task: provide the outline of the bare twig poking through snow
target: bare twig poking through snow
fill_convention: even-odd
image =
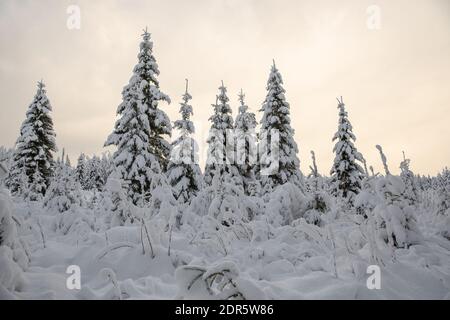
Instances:
[[[379,150],[383,165],[386,175],[390,175],[389,169],[387,163],[387,159],[384,153],[383,152],[382,147],[380,145],[376,145],[376,148]]]
[[[20,236],[19,239],[19,240],[22,247],[27,257],[28,261],[28,263],[31,262],[31,255],[25,242]]]
[[[11,217],[13,221],[17,224],[18,227],[21,227],[22,226],[19,220],[13,215]]]
[[[114,289],[113,294],[114,295],[113,298],[114,299],[122,300],[122,294],[119,283],[118,284],[117,278],[115,273],[112,269],[108,268],[106,268],[101,270],[101,274],[109,281],[112,283]]]
[[[318,175],[318,170],[316,162],[315,152],[311,150],[310,153],[311,151],[312,162],[312,166],[310,166],[312,176],[315,178],[318,178],[319,174]]]
[[[144,230],[143,228],[143,224],[142,223],[140,230],[140,236],[142,248],[142,254],[145,255],[145,251],[144,238],[143,234]]]
[[[385,266],[382,254],[377,244],[375,232],[376,232],[376,227],[375,223],[374,218],[370,215],[365,225],[360,226],[362,235],[368,243],[370,255],[370,263],[380,265]]]
[[[180,289],[181,297],[188,297],[207,298],[212,296],[215,298],[226,300],[235,299],[247,300],[242,291],[239,287],[238,270],[235,264],[229,261],[225,261],[209,268],[198,266],[184,266],[179,268],[176,272],[176,276]]]
[[[363,165],[364,167],[364,171],[367,177],[371,176],[370,175],[367,167],[367,163],[364,157],[361,156]]]
[[[172,255],[171,254],[171,249],[172,237],[173,229],[173,225],[171,225],[169,233],[169,237],[168,252],[168,256]]]
[[[142,222],[141,229],[141,241],[143,250],[143,254],[145,254],[145,248],[143,238],[143,231],[145,231],[147,240],[148,243],[150,248],[152,260],[155,256],[151,240],[147,227],[147,226],[143,218],[142,217],[141,224]]]
[[[327,226],[328,237],[329,237],[331,243],[332,249],[332,257],[334,273],[335,277],[338,278],[337,266],[336,259],[336,249],[335,240],[333,232],[331,228],[331,226]]]
[[[220,235],[218,231],[215,235],[217,238],[224,252],[223,253],[225,256],[228,255],[228,250],[227,252],[226,246],[221,236]]]
[[[123,242],[118,242],[120,243],[116,243],[109,246],[103,250],[97,255],[97,259],[99,260],[101,259],[109,253],[117,249],[127,247],[131,248],[135,248],[136,247],[135,244],[131,243]]]
[[[311,170],[311,175],[314,179],[314,191],[318,191],[319,187],[318,185],[319,171],[317,168],[316,158],[316,154],[311,149],[312,166],[308,166]]]
[[[370,170],[372,177],[376,176],[374,172],[374,170],[373,166],[368,167],[370,168]]]
[[[43,248],[46,248],[46,243],[45,238],[42,227],[40,221],[39,216],[37,219],[37,224],[40,230],[40,232],[43,244]]]

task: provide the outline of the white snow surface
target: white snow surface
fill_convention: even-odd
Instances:
[[[195,236],[194,227],[199,221],[190,216],[184,217],[191,221],[169,232],[152,220],[146,222],[147,235],[140,224],[114,227],[106,226],[102,216],[98,212],[84,208],[72,213],[76,216],[74,226],[64,233],[57,227],[61,214],[43,209],[39,202],[24,203],[16,200],[11,208],[6,196],[1,197],[1,218],[9,217],[11,209],[19,223],[17,232],[29,259],[29,265],[18,266],[14,258],[14,247],[0,245],[0,299],[225,299],[230,297],[254,299],[450,299],[450,241],[436,232],[436,219],[424,209],[419,209],[417,223],[423,234],[422,241],[405,249],[397,249],[381,253],[381,289],[369,290],[366,285],[368,266],[373,263],[361,215],[325,213],[326,227],[315,226],[289,213],[289,219],[295,219],[290,224],[268,223],[276,213],[258,215],[248,224],[252,238],[237,238],[219,230],[217,236],[223,238],[221,244],[226,250],[226,254],[211,243],[216,239]],[[70,265],[79,265],[81,273],[81,289],[67,289],[66,282],[69,276],[66,271]],[[293,210],[300,210],[301,205],[287,202],[287,206]],[[448,225],[448,214],[438,225]],[[153,257],[149,248],[151,242]]]

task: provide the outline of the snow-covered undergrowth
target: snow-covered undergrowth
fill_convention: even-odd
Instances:
[[[421,193],[423,200],[413,212],[421,238],[406,248],[398,248],[381,239],[387,232],[377,233],[376,221],[380,208],[373,210],[374,214],[366,218],[352,209],[344,211],[333,198],[326,199],[333,205],[322,214],[320,226],[307,222],[303,217],[309,210],[307,197],[290,197],[289,192],[301,192],[291,185],[284,185],[265,203],[253,203],[256,211],[251,220],[230,224],[222,223],[209,212],[201,216],[192,211],[199,204],[194,201],[190,208],[186,208],[179,227],[170,223],[162,213],[129,225],[110,227],[110,212],[86,205],[94,195],[86,190],[83,194],[84,204],[80,207],[62,213],[44,208],[40,202],[20,202],[10,203],[7,194],[1,194],[2,244],[0,248],[0,298],[39,299],[318,299],[441,299],[450,297],[450,241],[447,233],[450,228],[448,213],[438,215],[431,204],[435,196],[431,191]],[[369,290],[366,285],[368,266],[374,264],[381,267],[381,289]],[[79,265],[81,273],[81,290],[69,290],[65,282],[72,275],[65,272],[70,265]],[[145,215],[136,208],[131,208],[132,214]]]

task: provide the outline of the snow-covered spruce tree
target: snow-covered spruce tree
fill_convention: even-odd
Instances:
[[[308,178],[308,183],[307,185],[309,193],[306,195],[308,199],[308,206],[307,210],[304,215],[305,220],[309,223],[318,225],[322,224],[322,214],[329,210],[331,206],[330,196],[323,189],[323,177],[319,173],[316,162],[316,159],[314,151],[311,151],[312,162],[312,166],[310,166],[311,172]]]
[[[354,206],[356,210],[356,213],[360,215],[365,219],[372,215],[373,209],[378,205],[379,201],[378,197],[376,193],[376,185],[378,177],[378,173],[375,175],[365,175],[361,182],[361,189],[359,193],[355,196],[354,201]]]
[[[43,203],[47,209],[54,210],[60,213],[63,213],[71,209],[81,207],[81,195],[80,193],[81,187],[76,177],[75,171],[71,168],[67,162],[62,161],[58,161],[56,168],[49,187],[46,192]]]
[[[126,225],[128,223],[133,223],[135,218],[132,214],[130,204],[126,193],[126,189],[123,180],[121,180],[120,175],[114,170],[109,176],[103,191],[103,198],[101,202],[102,206],[108,214],[107,220],[111,227]]]
[[[321,176],[318,170],[317,164],[316,161],[315,153],[314,151],[310,151],[311,154],[312,164],[310,167],[311,172],[308,176],[308,182],[307,187],[308,191],[318,191],[321,186]]]
[[[378,204],[374,209],[373,216],[378,237],[391,247],[400,248],[407,248],[412,244],[416,243],[422,238],[416,224],[416,219],[414,215],[414,208],[410,203],[406,195],[406,185],[400,177],[390,174],[387,163],[386,157],[383,152],[381,146],[377,145],[385,170],[386,175],[377,179],[376,184],[376,193],[379,199]]]
[[[96,156],[94,154],[94,156],[86,158],[86,162],[84,172],[84,183],[83,188],[86,190],[91,190],[95,188],[95,179],[97,167],[96,169],[96,159],[95,161]]]
[[[106,170],[102,161],[98,156],[94,155],[92,158],[88,159],[86,163],[85,176],[85,190],[94,190],[99,191],[103,188],[106,183],[108,176]]]
[[[68,167],[72,168],[71,162],[69,157],[67,153],[65,159],[65,163]]]
[[[77,164],[75,170],[77,179],[83,189],[87,189],[86,186],[86,157],[84,153],[81,153],[77,161]]]
[[[169,162],[166,174],[169,183],[172,187],[175,199],[182,203],[188,203],[198,192],[201,188],[203,182],[203,178],[198,163],[198,147],[196,142],[191,136],[195,131],[194,125],[190,118],[193,114],[193,108],[188,102],[193,98],[188,92],[188,81],[186,78],[186,90],[183,96],[183,100],[180,104],[181,106],[179,111],[181,115],[181,119],[174,122],[174,128],[178,129],[180,134],[178,138],[173,142],[170,162]]]
[[[238,114],[235,120],[236,155],[236,164],[239,172],[242,177],[243,181],[244,190],[247,195],[256,195],[258,190],[258,182],[255,176],[255,166],[257,159],[257,148],[255,130],[257,124],[255,114],[248,111],[248,106],[246,105],[244,100],[245,96],[241,88],[241,90],[238,96],[240,104]]]
[[[353,202],[354,195],[358,194],[361,188],[361,183],[364,176],[364,171],[357,161],[363,162],[362,156],[357,150],[354,144],[356,138],[352,131],[352,126],[348,118],[348,114],[345,109],[345,105],[341,96],[341,100],[338,99],[339,119],[339,123],[338,130],[334,136],[332,141],[336,141],[333,151],[336,155],[334,161],[330,174],[331,174],[332,192],[335,196],[346,198]]]
[[[113,170],[114,168],[111,155],[108,153],[103,153],[101,159],[101,163],[100,163],[103,176],[103,180],[106,182],[108,177]]]
[[[296,142],[294,140],[294,130],[291,126],[290,111],[290,105],[286,100],[282,77],[274,62],[267,83],[267,94],[260,112],[263,112],[263,116],[260,122],[261,125],[259,137],[259,159],[260,172],[257,173],[260,177],[263,192],[266,193],[277,186],[290,182],[298,186],[303,189],[302,175],[299,168],[300,162],[297,155],[298,149]]]
[[[234,136],[232,111],[228,102],[229,100],[226,94],[227,90],[222,81],[222,85],[219,88],[219,94],[216,98],[216,103],[213,104],[214,110],[214,114],[208,119],[212,123],[210,129],[209,136],[207,140],[208,146],[208,151],[206,165],[204,175],[204,181],[207,185],[211,185],[214,175],[231,174],[232,178],[237,185],[242,185],[242,178],[240,175],[235,163]]]
[[[450,169],[446,167],[439,173],[435,179],[436,181],[437,179],[437,187],[439,188],[442,186],[450,186]],[[432,179],[429,177],[428,175],[428,179]]]
[[[0,164],[1,162],[8,171],[10,168],[10,164],[11,164],[14,153],[14,149],[12,148],[6,148],[2,146],[0,146]]]
[[[410,159],[405,158],[405,154],[403,151],[403,160],[400,164],[400,167],[401,171],[400,176],[405,184],[406,187],[405,194],[406,197],[412,205],[418,201],[418,191],[416,185],[415,177],[413,172],[410,169]]]
[[[377,204],[377,198],[375,190],[375,186],[376,180],[378,173],[374,174],[372,165],[370,168],[371,173],[369,172],[366,161],[364,157],[362,157],[362,160],[364,168],[364,175],[361,181],[361,187],[360,192],[356,196],[353,204],[356,210],[356,213],[365,219],[366,219],[371,215],[373,210]]]
[[[448,210],[450,214],[450,170],[446,167],[442,172],[438,174],[436,178],[438,186],[437,189],[437,201],[438,213],[441,214],[445,214]],[[450,230],[448,233],[450,234]]]
[[[5,245],[11,246],[12,245],[16,235],[16,227],[12,218],[12,202],[8,190],[4,189],[3,182],[7,175],[8,171],[6,167],[0,162],[0,246]]]
[[[153,46],[149,33],[145,31],[143,35],[143,40],[140,45],[140,51],[138,57],[139,61],[134,69],[134,73],[129,82],[122,92],[123,100],[116,111],[120,117],[117,121],[113,132],[106,141],[105,146],[115,145],[117,149],[113,156],[113,163],[122,179],[128,184],[128,195],[135,204],[142,205],[144,196],[148,191],[151,178],[150,166],[155,160],[165,170],[170,154],[171,146],[164,136],[171,135],[171,124],[167,115],[157,106],[161,100],[170,103],[169,97],[160,91],[157,76],[159,72],[157,64],[152,52]]]
[[[38,84],[37,92],[26,114],[26,118],[21,127],[20,135],[16,143],[16,147],[13,159],[12,169],[7,180],[7,184],[13,194],[20,195],[22,192],[23,182],[27,184],[27,188],[32,191],[28,196],[30,200],[37,200],[44,195],[49,184],[49,180],[53,173],[54,162],[52,152],[57,151],[55,140],[55,134],[53,128],[53,122],[50,113],[52,109],[49,99],[47,97],[44,83],[41,80]],[[23,180],[25,174],[26,181]]]

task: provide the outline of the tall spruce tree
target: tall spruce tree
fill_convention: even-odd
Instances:
[[[21,127],[20,135],[17,141],[13,159],[12,169],[7,180],[7,184],[13,194],[20,195],[26,189],[30,192],[27,196],[30,200],[36,200],[42,197],[48,188],[54,167],[54,161],[52,153],[57,151],[55,140],[55,133],[53,127],[53,122],[50,113],[52,109],[50,102],[46,95],[45,84],[41,80],[38,84],[37,92],[26,114],[26,118]]]
[[[211,185],[213,179],[216,174],[220,176],[224,174],[230,174],[232,178],[231,179],[237,184],[242,185],[242,180],[235,164],[234,135],[234,126],[232,112],[227,95],[227,90],[222,81],[222,85],[219,88],[219,94],[216,98],[216,103],[213,104],[214,110],[214,114],[208,119],[212,123],[210,129],[209,136],[207,140],[208,146],[208,150],[207,159],[204,176],[204,180],[207,185]]]
[[[117,121],[113,132],[106,141],[105,146],[115,145],[117,149],[113,156],[113,163],[120,177],[128,186],[128,195],[132,200],[134,204],[141,204],[148,190],[151,179],[151,165],[155,160],[165,170],[170,154],[171,146],[164,136],[171,135],[171,124],[167,115],[157,106],[161,100],[170,103],[170,98],[160,91],[157,77],[159,73],[158,66],[153,55],[153,43],[150,39],[150,34],[145,29],[138,56],[139,63],[135,66],[133,75],[122,93],[123,101],[118,107],[117,114],[121,116]]]
[[[261,179],[262,189],[266,192],[279,185],[289,182],[302,187],[302,175],[299,168],[300,162],[297,155],[298,149],[296,142],[294,140],[294,130],[291,126],[290,111],[290,105],[286,100],[282,77],[274,62],[273,63],[267,84],[267,94],[260,112],[263,112],[263,116],[260,122],[261,126],[259,137],[260,138],[259,149],[260,161],[259,165],[260,169],[259,175]]]
[[[257,124],[255,114],[248,111],[248,106],[246,105],[244,100],[245,96],[241,88],[241,90],[238,96],[240,104],[238,114],[235,121],[236,152],[236,164],[240,174],[242,176],[244,189],[247,195],[251,194],[254,189],[255,183],[255,173],[254,171],[257,157],[256,142],[255,129]]]
[[[181,106],[179,111],[181,115],[181,119],[174,122],[174,128],[179,130],[180,136],[172,143],[172,152],[166,175],[169,183],[172,187],[175,199],[183,203],[188,203],[191,199],[201,189],[202,181],[202,177],[200,168],[198,164],[198,147],[196,142],[191,136],[195,131],[194,125],[190,118],[193,114],[193,109],[189,102],[192,98],[188,91],[188,81],[186,78],[186,90],[182,97],[183,100],[180,104]]]
[[[352,131],[352,126],[348,118],[348,114],[345,109],[345,105],[342,98],[338,101],[339,117],[338,130],[331,141],[336,141],[333,151],[335,154],[334,162],[330,173],[331,175],[332,193],[335,195],[352,200],[355,195],[359,193],[364,175],[364,170],[358,162],[363,162],[363,157],[357,150],[354,144],[356,138]]]

